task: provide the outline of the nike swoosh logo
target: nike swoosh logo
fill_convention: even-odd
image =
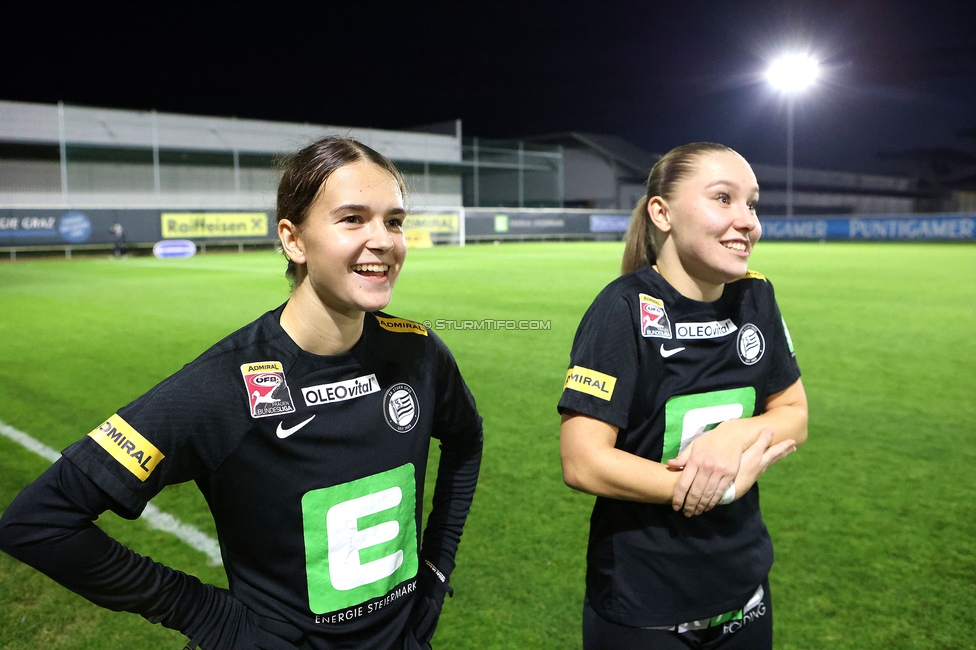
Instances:
[[[662,357],[666,358],[670,357],[680,352],[686,349],[683,347],[681,347],[669,350],[665,348],[663,344],[660,347],[660,353]]]
[[[290,436],[302,428],[312,420],[315,416],[314,414],[307,419],[300,423],[290,428],[283,428],[283,422],[279,422],[277,427],[276,434],[279,439],[284,439]]]

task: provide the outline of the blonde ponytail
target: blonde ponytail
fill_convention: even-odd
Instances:
[[[651,228],[657,229],[650,221],[647,209],[649,200],[647,196],[643,196],[638,202],[634,210],[624,239],[625,247],[621,265],[621,274],[627,274],[643,266],[655,264],[656,256]]]

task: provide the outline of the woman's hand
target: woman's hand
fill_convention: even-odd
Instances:
[[[734,480],[736,492],[736,501],[748,492],[762,474],[772,465],[794,452],[797,448],[794,440],[788,439],[771,446],[774,431],[768,427],[761,432],[757,441],[742,454],[739,471]]]
[[[768,448],[777,450],[752,479],[747,479],[749,488],[766,468],[786,455],[779,453],[803,443],[807,440],[807,400],[802,383],[799,379],[788,388],[768,397],[762,415],[725,421],[711,431],[696,438],[674,459],[667,462],[669,470],[683,470],[672,495],[672,506],[677,511],[684,509],[686,516],[701,514],[719,503],[728,485],[738,473],[743,453],[754,446],[761,437],[760,432],[767,428],[774,432],[770,440],[781,439],[770,448],[770,441],[757,450],[760,460]],[[736,480],[737,494],[743,494],[748,490]]]
[[[752,486],[769,467],[796,450],[796,441],[791,438],[771,445],[774,433],[773,429],[767,428],[762,430],[756,440],[739,455],[737,473],[729,480],[723,473],[715,483],[711,483],[720,472],[714,461],[708,474],[699,468],[697,477],[688,476],[689,465],[694,456],[692,448],[703,436],[695,440],[675,459],[668,462],[669,469],[678,470],[684,467],[683,475],[675,487],[675,500],[672,505],[676,511],[684,509],[684,514],[689,517],[707,512],[720,502],[730,484],[735,483],[736,497],[732,500],[737,500],[750,490]],[[730,449],[729,441],[737,439],[733,436],[726,436],[722,444],[709,445],[709,450],[700,452],[703,456],[714,449],[730,458],[735,455],[734,449]],[[685,478],[690,485],[687,491],[688,496],[683,503],[677,501],[678,490]],[[707,494],[696,491],[695,482],[692,478],[697,478],[707,486],[715,485],[714,490]],[[690,503],[689,498],[698,495],[697,503]]]
[[[739,472],[741,459],[745,449],[743,442],[747,429],[746,420],[737,419],[723,422],[714,429],[697,437],[674,459],[668,461],[667,465],[670,470],[682,470],[681,476],[677,482],[672,497],[672,506],[676,512],[684,509],[684,514],[689,517],[708,511],[718,503],[727,487]]]

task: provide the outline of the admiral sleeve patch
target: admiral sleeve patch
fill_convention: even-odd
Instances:
[[[388,318],[377,315],[376,319],[380,327],[389,331],[398,332],[410,332],[424,336],[428,335],[426,327],[419,323],[399,318]]]
[[[579,366],[575,366],[568,370],[563,390],[569,389],[591,395],[607,401],[611,400],[617,378],[594,370]]]
[[[113,414],[108,420],[92,431],[88,435],[100,446],[141,481],[145,481],[164,456],[157,448],[117,414]]]

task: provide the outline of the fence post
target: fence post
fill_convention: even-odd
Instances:
[[[479,195],[480,191],[479,184],[479,143],[478,138],[476,135],[473,139],[473,199],[474,207],[478,207],[480,204],[480,199]]]
[[[462,205],[459,210],[459,247],[465,247],[466,231],[466,218],[465,209]]]
[[[520,140],[518,143],[518,152],[517,156],[518,174],[517,195],[518,193],[518,206],[521,208],[525,207],[524,204],[524,143]]]

